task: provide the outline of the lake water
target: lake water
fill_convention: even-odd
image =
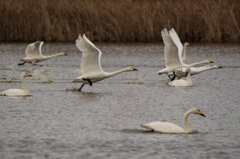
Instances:
[[[24,51],[28,43],[1,43],[0,48],[0,91],[12,88],[22,88],[20,75],[24,71],[31,71],[33,78],[25,78],[32,97],[6,97],[0,96],[0,158],[47,158],[157,158],[171,159],[176,158],[240,158],[240,70],[240,44],[190,44],[187,49],[187,64],[208,59],[224,68],[216,69],[199,74],[192,77],[194,87],[188,88],[174,88],[167,85],[168,77],[164,75],[159,76],[156,72],[164,67],[163,55],[164,45],[160,43],[122,43],[118,44],[112,43],[96,43],[96,45],[103,53],[101,61],[103,70],[109,72],[132,66],[140,71],[126,72],[93,84],[92,88],[88,85],[84,86],[81,93],[75,90],[82,84],[70,82],[79,75],[78,71],[82,54],[73,43],[44,43],[42,50],[44,56],[60,52],[66,52],[69,56],[62,56],[41,62],[42,67],[33,67],[30,63],[17,67],[18,59],[25,57]],[[140,124],[156,121],[168,121],[183,127],[182,119],[184,112],[196,106],[205,114],[207,118],[197,115],[190,115],[188,120],[193,130],[198,130],[196,134],[163,134],[150,132],[140,127]]]

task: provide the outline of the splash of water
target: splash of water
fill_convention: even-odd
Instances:
[[[33,67],[31,71],[33,73],[31,73],[34,79],[37,80],[41,80],[43,84],[44,83],[52,83],[53,81],[51,77],[51,75],[52,69],[47,69],[44,67],[40,67],[36,66],[38,67]]]

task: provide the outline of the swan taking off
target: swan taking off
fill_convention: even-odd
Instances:
[[[30,96],[30,93],[27,87],[26,80],[25,82],[25,77],[31,76],[33,76],[25,72],[24,71],[21,75],[21,78],[23,86],[23,90],[21,89],[9,89],[2,92],[1,93],[2,96]]]
[[[141,126],[151,131],[156,132],[172,134],[181,133],[190,133],[193,131],[188,123],[187,119],[190,114],[197,114],[206,117],[198,108],[194,108],[192,109],[191,109],[185,113],[183,119],[183,123],[185,127],[186,130],[172,123],[166,122],[153,122],[142,125]]]
[[[213,69],[217,69],[222,68],[222,67],[218,65],[210,66],[212,67],[205,65],[207,66],[197,67],[192,67],[190,68],[191,72],[191,76],[198,74],[205,71]],[[174,77],[178,77],[179,80],[181,77],[185,77],[187,76],[186,71],[188,69],[184,68],[180,68],[178,69],[177,69],[174,71],[168,74],[169,78],[170,76],[174,76],[170,79],[173,80],[176,78]]]
[[[35,41],[37,42],[28,45],[25,52],[27,56],[28,57],[22,58],[24,59],[20,59],[18,60],[24,62],[22,63],[17,64],[20,65],[24,65],[26,63],[32,63],[34,65],[35,63],[43,61],[53,57],[60,56],[64,56],[68,54],[62,52],[60,53],[48,56],[46,56],[42,55],[41,49],[44,42],[40,41]]]
[[[81,87],[77,90],[81,91],[82,87],[86,84],[88,84],[91,86],[93,85],[91,84],[113,76],[120,73],[130,71],[136,71],[138,70],[132,67],[128,67],[124,69],[109,73],[108,72],[104,72],[101,67],[101,63],[100,62],[102,53],[84,34],[82,39],[81,34],[76,41],[76,45],[81,52],[82,50],[83,54],[81,64],[81,76],[78,77],[71,82],[74,83],[83,83]]]
[[[190,69],[187,69],[185,75],[186,73],[187,79],[188,80],[175,80],[168,83],[170,86],[175,87],[189,87],[193,86],[193,84],[191,78],[191,73]]]
[[[168,32],[171,34],[169,35],[167,30],[165,28],[161,33],[165,45],[164,50],[164,55],[166,68],[163,69],[157,72],[159,75],[164,74],[168,74],[168,73],[173,71],[178,68],[186,68],[191,67],[197,65],[209,63],[213,63],[212,61],[208,60],[203,61],[191,64],[186,64],[182,62],[182,53],[183,47],[174,29]]]

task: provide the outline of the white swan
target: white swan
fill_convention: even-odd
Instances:
[[[164,54],[166,66],[167,67],[157,72],[159,75],[164,74],[168,74],[168,73],[173,71],[178,68],[184,68],[191,67],[197,65],[208,63],[213,63],[212,61],[208,60],[203,61],[191,64],[186,64],[182,62],[182,52],[183,48],[181,42],[179,45],[179,38],[176,38],[176,32],[173,31],[173,28],[170,32],[170,35],[169,35],[167,30],[165,29],[161,32],[165,47]]]
[[[221,66],[217,65],[211,66],[211,67],[207,65],[206,66],[198,67],[192,67],[190,68],[191,72],[191,76],[198,74],[205,71],[213,69],[217,69],[222,68]],[[170,76],[174,76],[170,79],[173,80],[174,80],[175,77],[178,77],[179,80],[181,77],[185,77],[187,76],[186,71],[188,69],[184,68],[179,68],[174,71],[168,74],[169,78]]]
[[[171,134],[172,133],[190,133],[193,131],[188,123],[187,119],[190,114],[197,114],[206,117],[198,108],[194,108],[192,109],[191,109],[185,113],[183,119],[183,123],[185,127],[186,130],[172,123],[166,122],[153,122],[142,125],[140,126],[154,132],[167,133]]]
[[[71,82],[74,83],[79,83],[77,82],[83,83],[79,89],[77,90],[81,91],[82,87],[86,84],[89,84],[91,87],[93,82],[94,83],[113,76],[120,73],[130,71],[136,71],[138,70],[132,67],[128,67],[124,69],[117,71],[109,73],[108,72],[104,72],[101,67],[101,61],[100,63],[102,53],[84,34],[82,39],[81,34],[76,41],[76,46],[77,46],[79,50],[83,52],[83,55],[81,63],[81,76],[78,77]]]
[[[191,71],[188,71],[191,69],[187,69],[185,74],[187,74],[187,80],[175,80],[168,83],[170,86],[175,87],[189,87],[193,86],[193,84],[190,75],[191,77]]]
[[[31,76],[33,76],[25,72],[24,71],[21,75],[22,84],[23,86],[23,90],[21,89],[9,89],[2,92],[1,93],[2,96],[29,96],[30,94],[29,89],[28,91],[27,85],[25,79],[25,77]]]
[[[48,56],[46,56],[42,55],[41,49],[44,42],[40,41],[35,41],[37,42],[28,45],[25,52],[27,56],[28,57],[22,58],[24,59],[20,59],[18,60],[24,62],[22,63],[17,64],[20,65],[24,65],[26,63],[32,63],[34,65],[35,63],[43,61],[53,57],[59,56],[63,56],[68,54],[62,52],[60,53]]]

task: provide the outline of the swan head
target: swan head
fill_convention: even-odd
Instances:
[[[138,70],[130,66],[131,67],[129,67],[125,70],[130,71],[138,71]]]
[[[33,75],[28,74],[30,73],[24,72],[21,74],[21,77],[31,77]]]
[[[222,68],[222,67],[218,65],[214,65],[215,68]]]
[[[185,45],[189,45],[191,44],[187,42],[185,43],[183,44]]]
[[[60,52],[62,53],[58,53],[63,56],[69,55],[63,52]]]
[[[206,63],[214,63],[214,62],[210,60],[206,60]]]
[[[206,117],[201,111],[199,108],[193,108],[192,110],[191,108],[191,113],[203,116],[204,117]]]

